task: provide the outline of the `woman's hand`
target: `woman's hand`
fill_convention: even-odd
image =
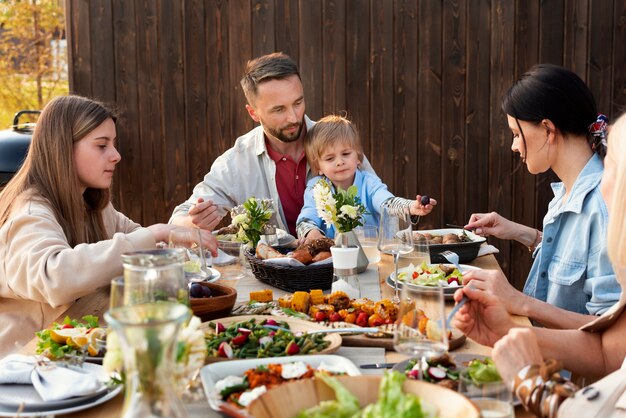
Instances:
[[[422,195],[417,195],[415,200],[414,200],[409,207],[409,211],[411,215],[416,216],[424,216],[429,214],[437,204],[437,200],[430,198],[428,203],[424,206],[421,202]]]
[[[326,236],[323,233],[317,229],[313,228],[315,229],[311,229],[305,237],[301,239],[299,244],[305,244],[315,240],[319,238],[322,238]]]
[[[476,289],[489,292],[494,295],[502,301],[506,301],[506,309],[510,314],[525,315],[523,311],[523,305],[527,296],[513,287],[508,281],[503,272],[499,270],[472,270],[464,273],[463,278],[463,285],[470,285]]]
[[[465,294],[468,298],[468,302],[460,308],[454,318],[453,325],[466,335],[480,344],[491,346],[509,331],[515,325],[503,304],[493,295],[487,292],[475,289],[470,286],[466,286],[456,291],[454,295],[454,300],[458,303]]]
[[[196,230],[196,228],[188,228],[188,227],[170,224],[157,224],[146,227],[154,234],[156,242],[169,242],[170,233],[173,231],[192,232]],[[203,247],[211,252],[213,257],[217,257],[217,252],[218,244],[216,239],[210,231],[199,229]]]
[[[507,335],[495,343],[492,353],[493,358],[497,368],[503,380],[511,387],[518,372],[525,366],[535,364],[542,364],[543,358],[537,340],[535,333],[529,328],[512,328]]]
[[[476,213],[472,214],[467,225],[464,226],[465,229],[473,230],[477,235],[484,236],[494,236],[497,238],[510,240],[516,238],[517,233],[516,228],[517,224],[503,217],[494,211],[490,213]]]

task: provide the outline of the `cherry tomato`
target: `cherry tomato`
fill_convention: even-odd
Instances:
[[[362,327],[366,327],[368,323],[368,315],[364,312],[360,312],[357,317],[356,322],[357,325]]]
[[[324,312],[319,311],[317,312],[316,312],[314,317],[315,321],[320,322],[322,322],[326,320],[326,316]]]
[[[368,319],[368,325],[371,327],[379,326],[384,324],[384,320],[379,314],[375,313],[375,314],[370,315]]]
[[[332,322],[337,322],[342,320],[342,318],[340,314],[336,312],[334,312],[330,315],[329,320]]]
[[[64,324],[61,328],[61,329],[74,328],[74,326],[70,324]]]

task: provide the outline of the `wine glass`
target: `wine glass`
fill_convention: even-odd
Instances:
[[[381,252],[393,255],[394,259],[395,274],[394,281],[394,293],[393,302],[396,303],[400,302],[398,284],[398,261],[400,255],[409,253],[413,250],[412,227],[409,211],[407,207],[401,208],[391,208],[383,205],[380,221],[378,248]]]
[[[193,281],[202,281],[210,279],[212,275],[210,267],[212,259],[210,252],[203,247],[200,229],[195,228],[187,230],[172,230],[169,235],[169,248],[181,248],[185,250],[185,260],[183,265],[185,276],[188,282]]]
[[[397,352],[419,357],[417,365],[420,380],[427,371],[426,359],[442,356],[448,349],[448,332],[446,323],[443,287],[439,286],[430,288],[405,285],[402,289],[402,294],[397,318],[394,331],[394,347]]]
[[[422,239],[413,241],[413,250],[409,253],[401,255],[399,262],[399,267],[401,268],[409,266],[413,265],[412,266],[417,269],[425,262],[428,266],[431,262],[429,241],[425,239]]]

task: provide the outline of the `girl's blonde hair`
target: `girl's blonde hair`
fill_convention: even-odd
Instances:
[[[328,115],[317,122],[307,133],[304,142],[305,153],[309,164],[315,172],[319,172],[319,161],[323,153],[329,146],[337,144],[346,144],[356,151],[358,155],[359,161],[363,162],[363,150],[356,127],[346,118],[336,115]]]
[[[616,122],[611,129],[609,134],[608,143],[611,155],[615,162],[616,168],[615,172],[614,187],[612,193],[612,200],[610,206],[607,246],[610,260],[615,267],[626,268],[626,161],[626,112]]]
[[[107,238],[102,217],[102,211],[110,201],[110,189],[99,189],[87,188],[83,194],[73,159],[73,144],[78,142],[108,119],[117,120],[114,112],[99,102],[83,97],[70,95],[55,98],[45,106],[36,124],[27,156],[22,166],[0,194],[0,227],[6,223],[15,204],[22,204],[23,199],[33,198],[41,201],[50,206],[72,247],[81,243],[93,243]]]

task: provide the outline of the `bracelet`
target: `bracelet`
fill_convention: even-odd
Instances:
[[[542,240],[542,236],[543,236],[542,232],[537,229],[536,230],[535,229],[536,233],[535,239],[531,245],[527,247],[531,255]]]
[[[529,411],[538,417],[549,418],[556,418],[559,405],[567,398],[573,396],[578,389],[573,383],[562,378],[558,372],[562,367],[561,362],[554,360],[548,360],[541,365],[529,365],[520,370],[515,378],[514,387],[514,392],[526,410]]]

